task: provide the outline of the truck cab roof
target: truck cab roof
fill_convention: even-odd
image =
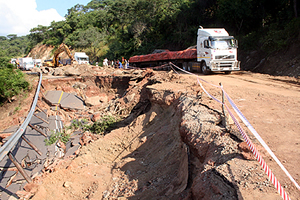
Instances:
[[[84,58],[88,58],[89,57],[85,54],[87,53],[81,52],[75,52],[75,56]]]
[[[229,36],[228,32],[223,28],[199,28],[198,31],[198,37],[207,37],[211,36],[214,37],[225,36]]]

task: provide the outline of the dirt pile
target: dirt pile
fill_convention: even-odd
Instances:
[[[51,59],[53,58],[54,48],[56,47],[49,45],[42,44],[38,44],[28,53],[27,57],[32,57],[34,59],[41,59],[42,61]],[[69,56],[65,53],[67,52],[63,52],[59,54],[59,57],[62,59],[69,59]],[[73,50],[70,51],[74,54],[76,52]]]
[[[50,59],[52,56],[53,58],[52,51],[54,47],[46,45],[39,44],[37,45],[31,50],[27,56],[27,57],[31,57],[35,59],[35,58],[38,59],[42,59],[42,61],[45,60]]]

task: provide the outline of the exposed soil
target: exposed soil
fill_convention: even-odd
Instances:
[[[107,103],[99,106],[90,107],[84,111],[61,111],[65,123],[75,118],[84,117],[97,113],[104,114],[109,104],[111,108],[110,114],[118,114],[123,118],[118,124],[117,128],[103,136],[98,136],[84,145],[78,155],[63,160],[53,167],[54,169],[34,179],[34,183],[38,186],[32,199],[264,199],[281,199],[276,190],[265,174],[257,161],[253,160],[246,160],[238,146],[242,141],[238,131],[231,122],[227,120],[229,132],[225,129],[222,123],[222,112],[221,105],[207,97],[198,84],[194,76],[161,71],[154,71],[128,70],[125,75],[121,70],[95,69],[93,76],[86,76],[80,79],[69,79],[65,81],[50,79],[43,81],[44,91],[56,89],[71,92],[75,92],[80,96],[86,97],[107,95]],[[300,151],[298,132],[300,125],[300,93],[299,80],[295,78],[273,76],[247,72],[235,72],[230,75],[218,74],[207,76],[198,75],[203,79],[216,85],[221,82],[225,90],[298,183],[300,182],[299,166],[300,162],[297,158]],[[257,142],[255,138],[249,133],[250,137],[257,146],[267,163],[292,199],[299,199],[300,193],[272,159]],[[4,111],[3,115],[7,117],[0,122],[2,130],[9,125],[16,124],[20,121],[20,116],[29,110],[31,95],[21,107],[20,113],[13,114],[12,109]],[[206,83],[202,83],[208,92],[221,100],[221,90]],[[85,89],[73,88],[75,81],[87,84]],[[41,106],[48,107],[44,102]]]

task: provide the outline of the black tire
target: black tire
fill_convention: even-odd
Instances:
[[[210,71],[206,65],[206,64],[207,63],[203,62],[201,67],[202,71],[203,74],[206,75],[210,74]]]
[[[225,74],[231,74],[231,71],[225,71]]]

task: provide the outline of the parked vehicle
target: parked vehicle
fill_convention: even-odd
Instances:
[[[26,58],[21,58],[17,59],[19,60],[19,65],[20,69],[25,70],[29,70],[33,68],[34,66],[33,60],[32,57],[24,57]]]
[[[42,65],[42,63],[41,59],[33,59],[34,65],[34,66],[39,67],[43,66]]]
[[[85,52],[75,52],[74,56],[75,60],[79,63],[77,64],[89,64],[89,57],[87,56]]]
[[[240,70],[240,63],[237,59],[237,54],[238,42],[233,36],[229,36],[228,32],[223,28],[206,28],[200,27],[198,30],[197,45],[182,51],[176,51],[162,50],[156,51],[151,54],[145,55],[134,56],[129,59],[129,63],[134,66],[139,67],[144,67],[161,65],[166,63],[171,62],[181,67],[185,70],[190,71],[198,71],[204,74],[208,74],[211,72],[224,72],[228,74],[232,71]]]
[[[58,67],[63,66],[63,64],[59,57],[60,53],[65,52],[66,52],[66,53],[69,57],[70,58],[72,63],[76,63],[76,61],[72,54],[71,53],[68,46],[63,43],[62,43],[54,53],[54,56],[52,60],[51,59],[49,60],[45,60],[43,64],[44,66],[53,67]]]
[[[10,63],[14,65],[18,64],[17,63],[17,59],[15,58],[11,58],[11,59]]]

